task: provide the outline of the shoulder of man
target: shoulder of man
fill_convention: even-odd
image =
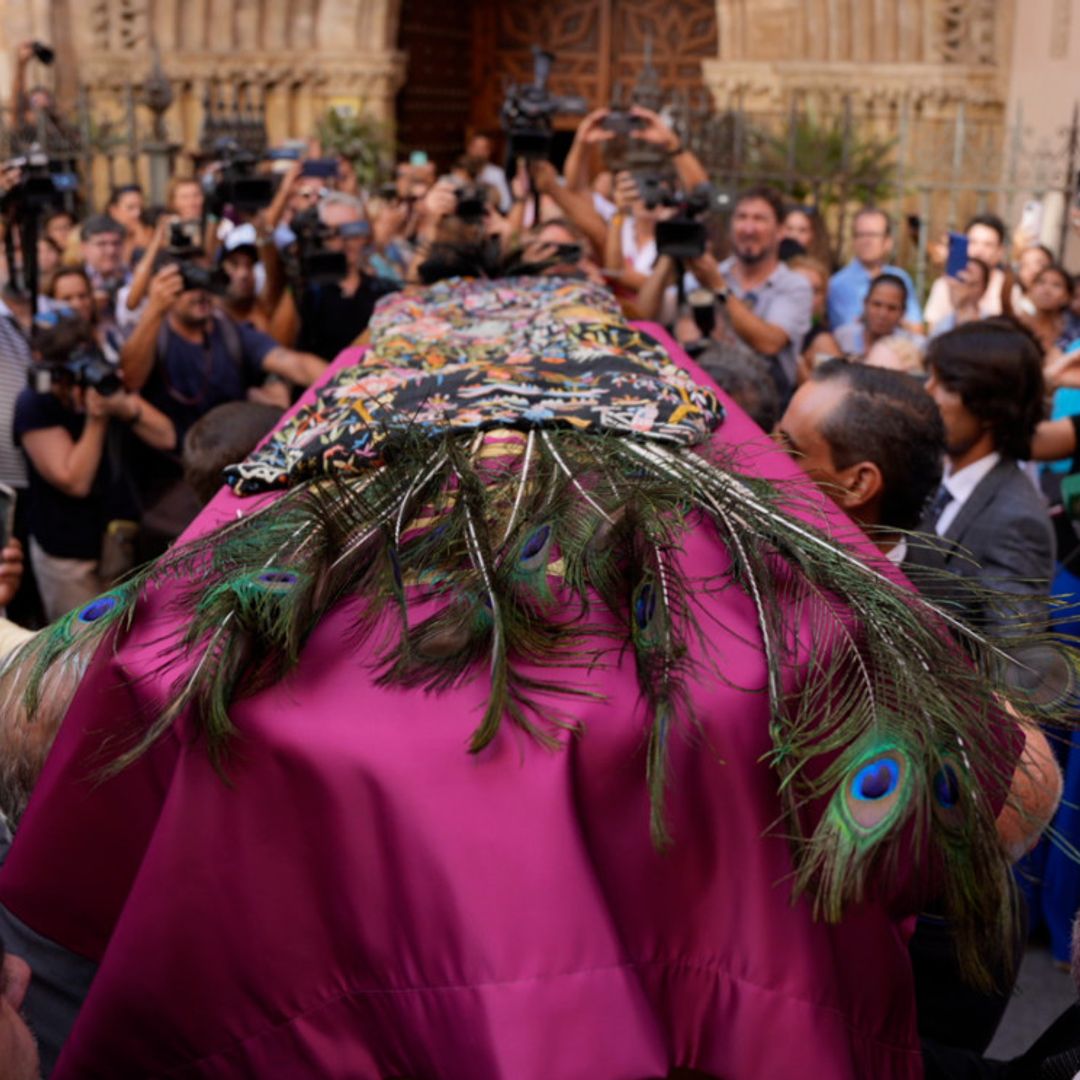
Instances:
[[[844,284],[850,279],[858,278],[861,265],[855,259],[851,261],[833,273],[829,279],[829,286],[831,287],[835,284]]]
[[[784,262],[779,262],[776,268],[770,276],[768,280],[774,287],[778,287],[791,294],[802,294],[812,303],[813,289],[808,279],[801,274],[792,270]]]

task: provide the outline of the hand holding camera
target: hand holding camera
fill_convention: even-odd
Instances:
[[[611,119],[616,115],[616,111],[605,108],[600,108],[589,113],[579,126],[575,136],[577,140],[586,145],[594,145],[609,141],[619,133],[619,123]]]
[[[150,284],[148,298],[150,312],[160,316],[165,314],[171,307],[173,303],[184,290],[184,281],[180,266],[174,262],[161,268],[153,277]]]
[[[457,191],[447,179],[443,178],[430,188],[421,201],[419,209],[421,219],[424,227],[434,227],[438,222],[454,213],[457,206]]]
[[[657,146],[668,154],[672,154],[680,148],[680,141],[678,136],[657,113],[635,104],[630,110],[629,116],[639,122],[630,129],[631,137]]]

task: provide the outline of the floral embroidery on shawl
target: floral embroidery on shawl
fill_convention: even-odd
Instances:
[[[241,495],[287,486],[323,473],[355,473],[381,461],[383,446],[395,433],[420,427],[440,435],[453,431],[565,426],[584,431],[602,430],[682,445],[702,443],[723,419],[723,409],[713,392],[696,384],[651,337],[627,324],[610,292],[589,282],[564,278],[528,277],[494,281],[457,279],[393,294],[381,300],[371,323],[371,347],[360,362],[341,371],[263,447],[227,472],[227,479]]]

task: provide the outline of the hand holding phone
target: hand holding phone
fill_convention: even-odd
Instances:
[[[950,232],[948,240],[948,252],[946,264],[946,276],[954,278],[958,278],[960,274],[967,265],[968,261],[968,241],[966,235],[961,233]]]
[[[304,161],[301,170],[301,176],[329,179],[337,176],[338,164],[335,158],[322,158],[320,159],[309,159]]]

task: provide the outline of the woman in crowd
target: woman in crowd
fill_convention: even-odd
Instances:
[[[661,208],[646,201],[633,174],[624,171],[617,174],[613,193],[616,210],[608,228],[604,257],[605,271],[616,284],[616,294],[635,295],[647,280],[657,258],[656,237],[656,225],[662,214]]]
[[[828,237],[822,220],[815,207],[806,205],[795,205],[788,209],[784,217],[781,228],[781,240],[789,240],[799,245],[804,253],[829,268],[831,273],[832,259]]]
[[[189,222],[202,220],[205,199],[203,189],[199,181],[193,177],[175,177],[170,182],[166,198],[166,210],[182,221]]]
[[[98,347],[109,362],[115,364],[119,362],[119,350],[122,344],[120,332],[116,327],[102,324],[93,300],[93,289],[89,278],[82,266],[60,266],[47,278],[43,293],[59,307],[66,307],[89,326]]]
[[[841,350],[829,328],[827,310],[827,295],[829,275],[828,265],[809,255],[798,255],[788,262],[789,268],[804,277],[811,285],[813,292],[812,324],[801,343],[797,382],[802,383],[817,364],[827,358],[840,355]]]
[[[1073,278],[1061,265],[1053,264],[1040,271],[1034,278],[1028,294],[1035,313],[1021,319],[1039,341],[1046,353],[1056,349],[1066,350],[1080,334],[1080,323],[1070,310],[1073,293]]]
[[[70,211],[63,209],[54,209],[46,214],[43,219],[41,228],[42,234],[55,244],[62,253],[66,261],[72,261],[68,255],[73,246],[77,253],[78,247],[78,236],[75,217]]]
[[[966,265],[956,276],[948,278],[948,293],[952,309],[935,323],[930,336],[935,338],[965,323],[978,320],[983,317],[980,305],[989,285],[991,274],[991,267],[982,259],[970,257]]]
[[[128,184],[113,189],[106,210],[108,215],[124,227],[125,233],[122,252],[123,265],[130,268],[136,260],[138,250],[145,248],[149,241],[151,232],[142,221],[145,202],[141,187],[137,184]]]
[[[35,363],[49,373],[48,389],[25,388],[16,399],[13,430],[28,464],[29,490],[30,556],[47,619],[51,621],[99,594],[107,586],[98,573],[103,541],[111,522],[137,518],[137,508],[122,464],[124,427],[139,441],[161,450],[173,450],[177,438],[171,421],[137,394],[125,392],[96,347],[92,329],[78,317],[51,312],[40,318],[35,328]],[[70,361],[81,352],[85,363],[81,371]],[[59,279],[69,288],[80,282],[78,276]],[[88,363],[96,363],[96,372],[87,371]],[[85,308],[90,298],[77,301]]]
[[[1042,244],[1036,244],[1024,248],[1017,257],[1016,264],[1015,280],[1010,293],[1010,304],[1014,315],[1031,317],[1035,314],[1035,307],[1028,294],[1037,275],[1055,262],[1052,252]]]
[[[922,339],[903,328],[902,321],[907,301],[907,286],[902,279],[892,273],[882,273],[872,282],[865,298],[863,314],[856,320],[836,329],[833,335],[842,352],[861,359],[865,357],[876,342],[893,335],[906,336],[920,344]]]

